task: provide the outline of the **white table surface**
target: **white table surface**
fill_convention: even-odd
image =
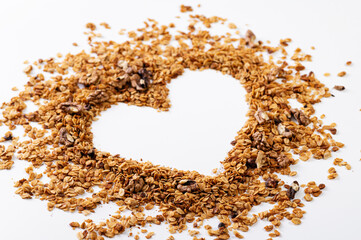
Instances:
[[[322,195],[305,206],[307,212],[300,227],[284,221],[280,229],[282,239],[300,240],[305,239],[360,239],[361,191],[361,164],[360,160],[361,112],[361,27],[360,2],[355,0],[339,1],[316,1],[312,0],[294,1],[285,0],[227,1],[171,1],[167,0],[97,1],[50,1],[44,0],[34,1],[24,0],[9,1],[1,0],[0,5],[0,102],[6,101],[17,94],[10,89],[14,86],[21,88],[27,79],[22,72],[25,60],[33,61],[54,56],[58,53],[76,52],[86,45],[86,38],[83,33],[86,22],[108,22],[113,29],[104,31],[111,39],[121,41],[117,33],[121,28],[134,29],[140,27],[146,18],[153,18],[164,24],[175,21],[174,16],[183,15],[179,11],[180,4],[190,4],[200,13],[209,16],[215,15],[227,18],[238,25],[242,33],[249,28],[253,30],[259,39],[276,44],[279,39],[289,37],[293,39],[292,47],[299,47],[313,56],[313,62],[306,65],[328,86],[343,85],[347,88],[342,92],[332,91],[335,97],[327,99],[316,106],[317,115],[326,114],[325,123],[336,122],[338,131],[334,138],[347,145],[331,158],[340,157],[352,165],[351,172],[336,166],[339,177],[334,181],[327,180],[327,169],[333,166],[332,161],[309,160],[291,167],[299,173],[293,178],[304,184],[314,179],[319,183],[325,183],[327,187]],[[126,157],[140,158],[173,167],[197,170],[208,175],[216,167],[230,149],[230,142],[242,126],[247,108],[244,98],[245,90],[234,79],[210,71],[200,72],[187,72],[170,84],[170,96],[173,106],[169,113],[159,113],[152,109],[141,109],[121,104],[104,113],[98,122],[94,123],[95,144],[100,149],[120,154]],[[35,239],[40,240],[53,240],[76,239],[76,232],[67,225],[73,220],[81,221],[89,217],[98,221],[103,220],[117,208],[113,205],[97,208],[96,213],[87,217],[55,210],[49,213],[46,209],[46,203],[39,200],[23,200],[15,193],[14,182],[24,176],[25,161],[15,161],[12,171],[0,170],[0,239],[9,240]],[[269,236],[263,229],[265,222],[260,221],[245,234],[246,239],[265,239]],[[165,225],[152,229],[157,232],[153,239],[166,239],[169,235]],[[186,234],[178,235],[175,239],[192,239]],[[348,75],[339,79],[337,73],[346,70]],[[331,77],[323,77],[324,72],[331,72]],[[349,59],[353,62],[352,66],[344,65]],[[73,41],[79,43],[78,49],[72,46]],[[206,82],[208,91],[201,91]],[[213,95],[223,92],[217,100]],[[129,239],[124,235],[115,239]],[[1,127],[0,135],[7,130]],[[218,223],[211,220],[210,224]],[[202,6],[197,8],[199,2]]]

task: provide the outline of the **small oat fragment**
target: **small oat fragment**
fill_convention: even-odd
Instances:
[[[296,225],[300,225],[301,224],[301,220],[298,218],[292,218],[291,222],[292,220],[292,224],[293,223]]]
[[[346,72],[344,71],[340,72],[337,74],[337,76],[342,77],[346,75]]]
[[[80,226],[81,225],[77,222],[71,222],[69,225],[73,228],[79,228]]]
[[[100,23],[100,25],[107,29],[111,29],[110,25],[108,23],[104,22]]]
[[[238,27],[233,23],[229,23],[228,26],[230,29],[235,29]]]
[[[339,91],[341,91],[345,90],[345,87],[340,85],[335,85],[334,88],[335,89]]]
[[[96,29],[96,25],[93,23],[87,23],[86,26],[86,28],[91,29],[89,30],[94,31]]]
[[[328,73],[324,73],[325,78],[326,77],[328,77],[332,74]]]
[[[79,45],[75,42],[73,42],[72,45],[76,47],[77,46]]]
[[[18,91],[19,89],[16,87],[14,87],[10,90],[14,91]]]
[[[33,69],[32,65],[28,65],[23,71],[25,72],[23,73],[29,74],[30,74],[30,73]]]
[[[154,232],[150,232],[144,237],[148,239],[152,238],[152,237],[155,233]]]
[[[350,66],[352,63],[352,61],[347,61],[346,64],[348,66]]]
[[[183,13],[188,12],[192,12],[193,10],[194,9],[190,6],[182,5],[180,7],[180,11]]]
[[[245,237],[238,232],[239,231],[234,230],[233,233],[235,236],[236,237],[239,239],[243,239]]]
[[[305,194],[304,199],[307,201],[312,201],[313,199],[313,197],[309,194]]]

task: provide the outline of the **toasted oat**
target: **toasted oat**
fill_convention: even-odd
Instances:
[[[342,77],[346,75],[346,72],[344,71],[340,72],[337,74],[337,76]]]

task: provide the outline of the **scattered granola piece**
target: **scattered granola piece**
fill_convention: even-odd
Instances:
[[[194,9],[190,6],[181,5],[180,9],[181,8],[180,12],[181,11],[183,13],[188,12],[192,12],[193,10]]]
[[[96,29],[96,25],[92,23],[87,23],[86,26],[86,28],[91,29],[89,30],[94,31]]]
[[[29,74],[30,74],[30,73],[33,69],[32,65],[29,65],[24,69],[24,73]]]
[[[344,71],[340,72],[337,74],[337,76],[342,77],[346,75],[346,72]]]
[[[287,192],[287,195],[290,200],[294,199],[295,195],[299,190],[300,189],[299,184],[297,181],[294,181],[289,188]]]
[[[339,91],[341,91],[345,90],[345,87],[340,85],[335,85],[334,88],[335,89]]]

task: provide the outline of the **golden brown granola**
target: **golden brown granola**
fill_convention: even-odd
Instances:
[[[216,230],[204,225],[209,235],[219,239],[228,239],[232,233],[238,238],[244,238],[238,231],[245,232],[260,219],[267,220],[272,224],[264,228],[272,238],[281,235],[274,227],[279,227],[284,218],[298,225],[305,212],[301,208],[305,205],[296,197],[300,187],[296,180],[290,186],[280,179],[281,175],[295,176],[297,172],[291,171],[290,166],[297,163],[297,156],[305,162],[312,157],[325,160],[344,145],[335,141],[326,130],[336,133],[335,126],[324,126],[316,116],[313,105],[320,102],[322,98],[331,96],[329,89],[316,78],[314,72],[304,73],[305,67],[299,62],[311,60],[311,56],[301,53],[301,49],[296,50],[291,60],[296,62],[294,67],[282,59],[277,63],[263,59],[262,53],[272,54],[278,52],[287,55],[285,48],[292,39],[282,39],[279,46],[271,47],[256,39],[256,35],[249,29],[243,38],[227,35],[213,35],[206,29],[195,29],[195,24],[201,23],[207,28],[218,22],[225,23],[225,18],[191,15],[190,31],[172,34],[168,31],[175,24],[161,25],[149,18],[145,27],[128,33],[130,40],[122,43],[99,41],[93,41],[100,35],[95,33],[96,25],[90,22],[85,26],[93,32],[88,33],[88,39],[92,49],[90,53],[66,54],[62,60],[50,59],[38,61],[37,65],[44,72],[31,75],[33,68],[30,64],[24,71],[29,77],[24,90],[9,102],[3,104],[3,123],[12,130],[18,126],[23,126],[30,140],[20,141],[8,133],[4,139],[13,141],[10,147],[0,146],[0,169],[10,169],[13,163],[12,158],[16,150],[18,159],[31,162],[32,166],[27,169],[30,178],[16,181],[17,194],[26,199],[39,198],[48,202],[48,210],[58,208],[67,211],[89,214],[102,204],[112,201],[119,205],[119,214],[97,224],[89,219],[82,223],[72,222],[70,227],[82,229],[77,235],[79,239],[99,240],[124,233],[127,228],[164,223],[169,224],[170,234],[187,230],[186,223],[193,223],[194,229],[203,226],[203,220],[218,216],[220,223]],[[224,171],[214,176],[206,176],[194,171],[183,171],[119,157],[95,148],[93,142],[92,124],[102,112],[119,102],[166,111],[170,108],[168,84],[174,79],[182,75],[186,69],[195,70],[212,69],[231,76],[239,81],[247,91],[246,100],[249,105],[248,119],[233,141],[231,150],[222,162]],[[309,201],[320,195],[324,185],[306,187],[304,200]],[[256,214],[249,214],[253,207],[265,203],[272,204],[272,209]],[[41,181],[42,175],[35,173],[33,169],[46,165],[44,173],[51,177],[49,184]],[[39,104],[39,110],[24,114],[26,100]],[[146,215],[143,211],[152,209],[157,205],[161,213],[154,217]],[[292,108],[289,99],[295,99],[304,106],[299,109]],[[127,217],[120,214],[126,208],[134,213]],[[334,167],[330,172],[330,179],[338,176]],[[197,239],[198,230],[189,230],[190,235]],[[31,127],[32,122],[39,123],[44,129]],[[182,12],[192,11],[192,7],[182,6]],[[92,193],[92,197],[81,198],[86,191]],[[95,185],[101,188],[99,192],[93,193]],[[154,233],[150,231],[145,238],[151,238]],[[43,73],[49,73],[53,76],[47,79]],[[235,29],[235,24],[229,24],[230,29]],[[107,24],[103,23],[103,27],[110,28]],[[174,40],[178,45],[171,45]]]

